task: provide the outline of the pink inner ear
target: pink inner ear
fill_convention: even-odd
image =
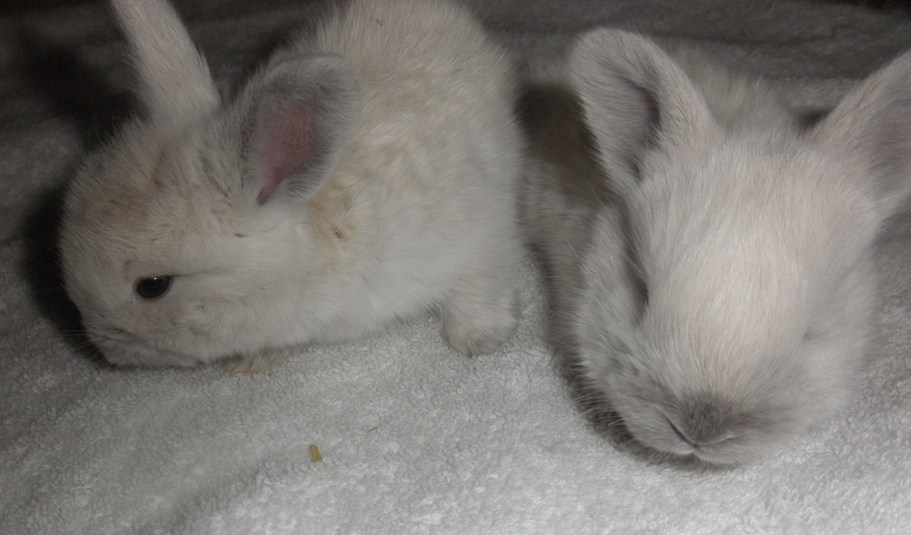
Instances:
[[[311,122],[314,106],[304,102],[296,102],[290,106],[275,106],[265,112],[261,112],[256,128],[257,132],[257,140],[255,153],[262,186],[256,202],[261,205],[266,202],[282,182],[304,170],[314,155],[314,138]]]

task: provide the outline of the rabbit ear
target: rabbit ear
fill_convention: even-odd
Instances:
[[[571,76],[583,102],[587,121],[595,136],[605,170],[622,188],[636,186],[639,163],[644,151],[651,147],[666,149],[689,143],[714,123],[701,94],[680,67],[662,49],[646,38],[624,31],[603,29],[586,33],[574,48],[570,62]]]
[[[261,79],[252,84],[246,124],[253,124],[249,140],[252,177],[249,184],[256,190],[257,203],[262,204],[274,197],[291,195],[297,199],[312,191],[327,179],[341,152],[358,127],[362,105],[362,97],[355,73],[345,60],[332,54],[278,62],[269,66]]]
[[[818,125],[813,134],[822,142],[837,150],[839,154],[846,154],[860,158],[872,173],[877,186],[882,218],[890,217],[911,191],[911,51],[898,58],[884,68],[876,72],[849,93],[837,107]]]
[[[185,28],[174,9],[164,0],[112,0],[112,7],[131,46],[134,59],[140,82],[140,96],[153,120],[184,121],[189,117],[213,111],[219,104],[219,96],[204,59],[195,49]]]

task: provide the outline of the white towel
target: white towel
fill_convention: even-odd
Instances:
[[[575,404],[544,342],[542,285],[530,257],[523,271],[523,318],[518,336],[496,354],[468,360],[446,348],[434,317],[393,328],[389,334],[354,344],[313,347],[259,375],[230,376],[217,367],[188,370],[112,370],[89,361],[73,346],[71,312],[54,287],[46,249],[57,186],[64,182],[80,154],[124,108],[121,92],[99,93],[90,78],[123,79],[122,48],[102,7],[90,4],[0,18],[0,319],[0,535],[137,533],[142,534],[631,534],[642,533],[909,534],[911,523],[911,215],[891,221],[876,250],[883,274],[880,320],[854,403],[828,423],[793,441],[756,465],[730,470],[694,470],[646,463],[597,433]],[[568,0],[478,0],[471,3],[493,32],[518,54],[538,52],[598,23],[698,39],[730,61],[771,77],[794,104],[812,109],[831,105],[857,80],[911,45],[909,13],[832,2],[691,0],[687,2]],[[233,84],[262,47],[297,20],[313,13],[311,3],[276,0],[254,9],[243,2],[206,0],[181,4],[220,84]],[[323,460],[314,463],[310,445],[317,445]]]

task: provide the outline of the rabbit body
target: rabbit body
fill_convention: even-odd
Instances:
[[[617,413],[636,442],[658,456],[695,458],[711,464],[730,465],[753,461],[844,405],[862,361],[876,303],[876,277],[871,247],[882,222],[899,208],[911,181],[911,54],[906,54],[856,88],[827,117],[804,132],[793,115],[761,81],[723,69],[689,47],[662,48],[647,38],[617,30],[596,30],[579,38],[564,65],[530,83],[521,107],[530,138],[522,216],[529,240],[543,255],[549,276],[556,343],[573,356],[588,389]]]
[[[186,366],[227,358],[239,369],[267,368],[275,357],[303,344],[355,340],[434,307],[439,310],[448,344],[463,354],[489,353],[512,335],[517,326],[516,269],[520,257],[515,198],[521,168],[519,130],[510,113],[515,90],[509,60],[465,10],[439,0],[356,0],[274,54],[233,98],[222,101],[202,60],[172,8],[161,0],[114,0],[113,6],[133,49],[146,115],[128,124],[114,141],[87,160],[68,192],[61,238],[61,253],[67,291],[80,310],[88,335],[110,362],[123,365]]]

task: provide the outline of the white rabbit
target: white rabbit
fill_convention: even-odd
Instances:
[[[205,65],[172,7],[164,0],[113,0],[113,8],[132,47],[145,115],[127,125],[114,141],[86,161],[67,194],[61,237],[61,253],[66,290],[78,307],[89,337],[111,363],[122,365],[187,366],[227,358],[236,369],[268,367],[274,356],[305,344],[357,339],[432,308],[439,309],[446,338],[453,348],[466,355],[491,352],[517,328],[516,283],[521,251],[515,201],[521,172],[521,139],[512,111],[515,88],[511,63],[466,10],[441,0],[356,0],[277,52],[232,99],[221,99]]]
[[[653,454],[728,466],[753,461],[845,405],[862,360],[876,304],[876,277],[870,248],[884,220],[898,210],[911,188],[911,53],[902,56],[855,88],[826,118],[805,130],[762,82],[725,71],[687,48],[667,52],[644,37],[618,30],[599,29],[583,35],[572,48],[562,81],[559,73],[531,86],[522,103],[531,139],[522,214],[532,243],[541,251],[549,271],[558,343],[571,353],[588,388],[622,419],[631,436]]]

